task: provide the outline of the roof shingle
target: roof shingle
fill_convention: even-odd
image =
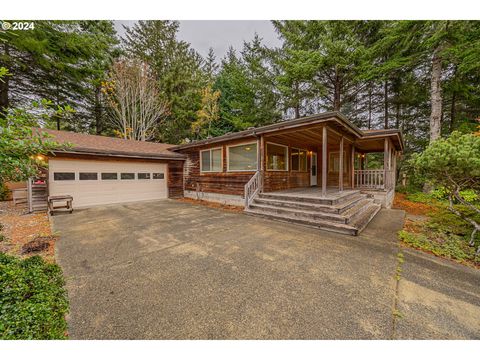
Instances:
[[[95,135],[47,129],[37,129],[36,130],[48,133],[53,136],[55,141],[61,143],[69,143],[73,145],[62,152],[73,152],[94,154],[110,156],[123,156],[154,159],[175,159],[173,158],[184,159],[183,155],[167,150],[173,146],[169,144],[124,139]]]

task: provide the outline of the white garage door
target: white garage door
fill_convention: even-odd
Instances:
[[[49,195],[73,195],[73,207],[79,207],[137,201],[160,199],[167,198],[167,165],[163,163],[142,162],[108,161],[57,159],[51,159],[49,163]]]

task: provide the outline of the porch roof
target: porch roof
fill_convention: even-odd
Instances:
[[[403,142],[400,130],[392,129],[375,131],[369,130],[362,130],[352,123],[349,119],[339,112],[327,112],[310,116],[282,121],[269,125],[258,127],[253,127],[246,130],[233,133],[228,133],[224,135],[203,140],[196,141],[172,147],[168,150],[175,151],[211,144],[229,141],[254,136],[278,133],[280,131],[290,130],[294,131],[306,126],[320,124],[328,122],[334,123],[336,129],[342,129],[345,133],[350,134],[356,142],[361,139],[364,140],[374,139],[372,149],[377,147],[375,143],[378,138],[392,137],[396,137],[395,145],[399,150],[403,150]]]

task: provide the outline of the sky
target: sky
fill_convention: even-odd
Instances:
[[[250,41],[256,32],[263,39],[263,43],[270,47],[279,46],[281,43],[270,21],[223,21],[219,20],[217,21],[205,20],[201,21],[195,20],[180,21],[179,31],[177,35],[178,39],[188,42],[200,54],[205,57],[208,53],[209,48],[212,47],[214,51],[218,62],[227,52],[229,47],[232,46],[237,50],[241,50],[243,46],[243,41]],[[124,32],[122,25],[132,26],[136,21],[115,21],[115,27],[121,36]]]

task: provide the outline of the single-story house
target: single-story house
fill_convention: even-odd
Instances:
[[[390,207],[393,200],[397,159],[403,150],[402,133],[397,129],[377,130],[361,130],[339,112],[327,112],[321,114],[290,120],[175,146],[164,144],[129,140],[45,129],[59,142],[68,142],[74,145],[48,156],[48,175],[46,186],[49,195],[73,195],[75,207],[79,207],[175,197],[186,197],[244,206],[247,213],[287,221],[291,221],[324,229],[355,234],[361,231],[382,206]],[[374,169],[366,166],[367,153],[383,153],[381,167]]]

